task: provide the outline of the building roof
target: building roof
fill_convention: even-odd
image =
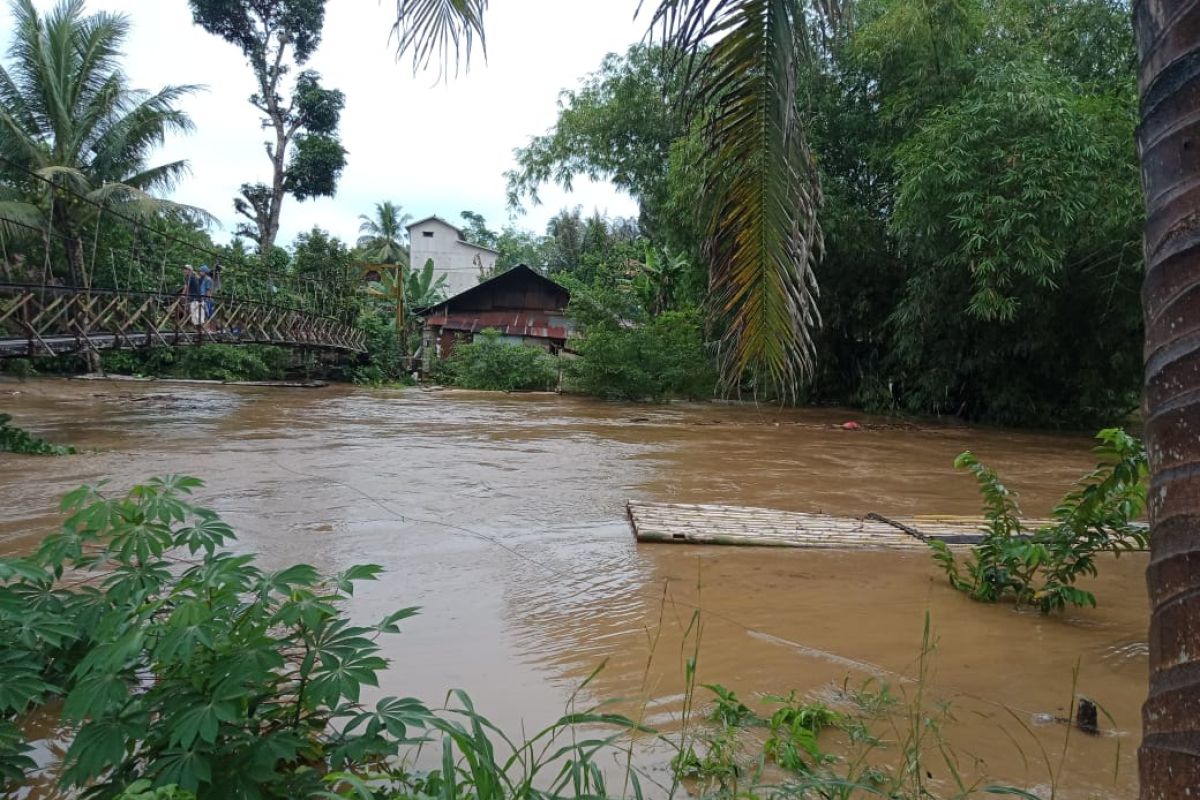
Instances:
[[[426,222],[435,221],[439,222],[457,231],[461,240],[463,233],[462,229],[452,223],[437,215],[431,215],[424,218],[411,222],[405,228],[411,230],[411,229]]]
[[[435,305],[423,309],[419,309],[417,313],[423,316],[431,315],[444,308],[453,302],[469,301],[473,295],[482,295],[495,286],[523,279],[541,282],[570,296],[569,289],[524,264],[520,264],[477,285],[446,299]]]
[[[459,243],[478,249],[499,255],[499,251],[491,248],[468,241],[464,238],[464,231],[456,225],[437,215],[431,215],[408,224],[405,229],[410,231],[415,227],[424,223],[432,221],[438,222],[450,228],[456,232]]]

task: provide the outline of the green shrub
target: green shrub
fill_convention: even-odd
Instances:
[[[570,364],[571,388],[583,393],[612,399],[661,401],[671,397],[698,399],[712,397],[716,383],[716,371],[706,355],[699,320],[694,312],[666,312],[637,327],[623,327],[611,324],[592,326],[576,347],[580,357]]]
[[[11,415],[0,412],[0,451],[4,451],[29,455],[66,455],[76,453],[75,447],[69,446],[57,445],[34,436],[23,429],[10,424],[12,419]]]
[[[956,458],[956,466],[970,471],[976,478],[984,499],[987,524],[984,538],[962,566],[945,543],[931,540],[935,560],[947,575],[952,586],[981,602],[1015,601],[1019,605],[1035,605],[1045,614],[1071,606],[1097,605],[1094,595],[1073,585],[1081,575],[1096,575],[1095,554],[1104,551],[1119,552],[1146,547],[1149,530],[1135,522],[1145,509],[1148,471],[1146,454],[1140,441],[1119,429],[1105,429],[1096,436],[1101,442],[1095,450],[1102,460],[1052,511],[1052,523],[1029,533],[1023,527],[1016,495],[1001,483],[997,475],[968,451]]]
[[[479,390],[507,391],[551,390],[556,386],[558,378],[558,359],[535,347],[509,343],[501,340],[498,331],[489,329],[483,331],[474,342],[458,344],[446,365],[454,384],[463,388]]]
[[[378,386],[395,383],[407,383],[412,381],[404,368],[405,354],[393,321],[370,312],[360,315],[358,327],[365,332],[367,352],[358,365],[352,369],[349,377],[355,383]]]
[[[377,675],[387,664],[375,639],[398,631],[397,622],[415,613],[411,607],[391,614],[372,626],[352,626],[340,605],[361,581],[374,579],[382,569],[372,565],[355,566],[328,579],[306,564],[268,573],[254,565],[254,557],[224,551],[234,532],[212,512],[189,504],[185,498],[201,481],[173,475],[135,487],[123,496],[106,497],[93,487],[81,487],[63,498],[67,521],[28,558],[0,560],[0,706],[0,780],[14,783],[31,764],[16,727],[19,716],[55,697],[62,697],[61,717],[71,734],[60,777],[64,786],[88,787],[88,797],[112,797],[131,787],[176,785],[201,797],[309,797],[321,790],[321,772],[392,756],[410,728],[423,725],[429,713],[416,700],[385,698],[369,709],[359,704],[362,687],[377,685]],[[96,582],[80,582],[79,573],[96,575]]]
[[[22,380],[36,375],[38,371],[30,359],[22,358],[15,358],[2,361],[0,361],[0,371],[14,376]]]
[[[108,351],[103,354],[102,361],[105,371],[120,374],[201,380],[248,381],[278,380],[285,377],[291,364],[292,355],[288,349],[267,345],[245,345],[203,344],[203,345],[153,349],[148,351]]]
[[[146,351],[114,350],[108,350],[101,353],[101,361],[104,372],[108,374],[140,376],[152,375],[160,368],[161,360],[158,356],[162,351],[157,350]]]

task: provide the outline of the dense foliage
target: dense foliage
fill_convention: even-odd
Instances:
[[[408,378],[405,368],[407,354],[399,334],[392,321],[384,314],[368,310],[359,317],[358,326],[366,335],[367,355],[351,368],[347,377],[356,383],[374,386],[382,386],[404,381]]]
[[[1149,530],[1138,521],[1145,510],[1148,468],[1145,451],[1138,440],[1119,429],[1105,429],[1097,435],[1101,443],[1095,450],[1102,460],[1053,510],[1051,523],[1030,532],[1024,528],[1016,496],[969,451],[959,455],[955,465],[971,472],[979,483],[987,523],[983,543],[973,547],[964,565],[942,541],[930,541],[934,556],[953,586],[976,600],[987,602],[1010,600],[1019,605],[1033,605],[1046,614],[1069,606],[1096,606],[1095,595],[1074,585],[1081,576],[1096,576],[1096,554],[1146,548]]]
[[[717,380],[711,357],[705,351],[701,328],[696,313],[666,312],[639,325],[592,325],[576,346],[579,358],[569,361],[570,388],[584,393],[605,398],[637,401],[648,400],[661,401],[669,398],[704,399],[712,396]]]
[[[264,381],[285,379],[294,359],[287,349],[271,346],[204,344],[199,346],[162,348],[146,351],[108,351],[102,354],[102,364],[105,372],[135,376],[228,381]]]
[[[494,329],[485,329],[471,342],[458,343],[445,365],[446,374],[454,384],[463,388],[478,390],[508,391],[550,390],[557,386],[559,378],[559,360],[538,347],[505,342]]]
[[[193,478],[167,477],[111,497],[85,486],[64,498],[65,523],[31,557],[0,562],[0,630],[7,647],[0,659],[0,716],[5,726],[0,761],[9,780],[31,765],[13,723],[16,716],[57,696],[63,698],[62,717],[73,733],[60,778],[67,786],[88,787],[88,797],[111,797],[140,779],[198,792],[201,797],[294,797],[320,789],[319,763],[335,768],[392,754],[410,726],[426,713],[417,702],[387,697],[368,709],[359,705],[361,692],[386,665],[373,638],[397,631],[397,622],[415,611],[403,609],[368,627],[350,625],[337,603],[353,593],[355,583],[376,577],[379,567],[358,565],[328,579],[304,564],[269,573],[256,567],[252,558],[224,550],[234,532],[212,512],[188,504],[186,495],[202,484]],[[80,574],[93,576],[95,582],[79,581]]]
[[[1119,0],[1077,0],[1052,4],[1023,0],[863,0],[823,46],[827,56],[803,67],[801,83],[812,148],[822,185],[823,256],[815,269],[822,323],[816,338],[816,368],[806,399],[925,414],[948,414],[995,422],[1077,427],[1118,422],[1134,408],[1140,372],[1140,206],[1137,163],[1132,141],[1136,110],[1128,4]],[[696,132],[706,113],[678,103],[674,72],[660,68],[669,54],[638,46],[623,56],[611,56],[575,90],[564,93],[556,126],[521,150],[509,183],[513,199],[528,197],[546,180],[568,185],[574,176],[618,178],[641,203],[642,235],[687,259],[689,292],[667,306],[676,310],[703,301],[714,312],[695,204],[706,174],[715,174]],[[724,337],[719,312],[707,331],[711,341]],[[612,148],[609,139],[636,141],[645,147]],[[669,155],[648,166],[643,151]],[[613,284],[625,268],[613,263]]]
[[[642,210],[636,222],[564,209],[541,231],[490,228],[483,216],[462,212],[466,238],[499,251],[497,270],[526,262],[573,290],[572,315],[604,345],[580,345],[602,361],[625,347],[656,347],[638,330],[664,312],[700,313],[704,357],[719,368],[734,350],[757,363],[817,356],[802,399],[921,414],[947,414],[1001,423],[1077,427],[1118,424],[1132,411],[1140,373],[1140,201],[1132,134],[1135,115],[1132,41],[1123,0],[1075,0],[1050,5],[1029,0],[860,0],[851,16],[792,21],[803,42],[735,40],[679,62],[681,41],[611,55],[575,89],[563,93],[557,125],[519,150],[508,188],[514,200],[535,196],[540,184],[583,176],[611,179],[636,197]],[[183,263],[209,263],[218,274],[216,294],[335,314],[346,321],[389,314],[400,341],[372,334],[378,352],[342,372],[376,383],[400,377],[419,341],[412,309],[436,298],[435,281],[407,261],[403,209],[388,201],[363,218],[363,240],[356,253],[319,230],[304,235],[291,247],[216,247],[190,210],[153,200],[145,191],[166,188],[184,165],[146,166],[163,135],[191,125],[175,106],[187,86],[148,95],[129,89],[118,63],[127,20],[69,3],[42,17],[19,0],[20,34],[5,68],[15,79],[11,108],[31,110],[35,100],[106,80],[112,95],[81,90],[76,114],[35,113],[0,135],[0,215],[5,220],[0,277],[15,281],[77,281],[125,290],[178,291]],[[298,136],[335,136],[341,98],[300,68],[319,44],[325,5],[317,0],[196,2],[191,7],[200,24],[239,47],[271,91],[256,97],[273,127],[272,97]],[[764,84],[784,60],[794,65],[805,125],[788,144],[771,141],[799,182],[768,192],[777,199],[820,173],[820,193],[781,204],[799,214],[791,225],[802,244],[779,263],[780,220],[767,220],[748,154],[760,145],[713,129],[739,117],[733,105],[775,91]],[[321,142],[312,141],[301,178],[287,180],[288,160],[276,146],[280,185],[247,188],[270,213],[251,215],[270,228],[278,190],[308,196],[332,189]],[[712,231],[720,210],[702,208],[696,198],[733,197],[731,184],[742,185],[736,205],[763,227],[758,256]],[[51,70],[51,47],[69,47],[95,23],[95,61],[72,61],[70,74]],[[769,375],[756,367],[720,388],[757,397],[777,397]],[[401,265],[402,279],[363,291],[364,268],[379,260]],[[811,268],[822,292],[814,309],[808,276],[820,223],[823,257]],[[754,118],[771,131],[784,122],[785,103]],[[752,316],[758,332],[731,349],[731,329],[746,330]],[[805,337],[817,310],[822,322],[811,345]],[[770,51],[769,70],[747,67]],[[815,59],[783,51],[804,45]],[[743,292],[745,282],[774,286]],[[603,394],[638,394],[609,386]],[[681,394],[699,394],[701,380]]]

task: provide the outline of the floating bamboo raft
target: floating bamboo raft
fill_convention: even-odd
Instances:
[[[659,503],[628,501],[628,515],[635,537],[642,542],[850,549],[872,548],[906,550],[926,549],[928,539],[939,539],[951,545],[966,545],[981,541],[980,521],[966,518],[939,516],[888,518],[873,514],[858,518],[760,508],[712,505]]]

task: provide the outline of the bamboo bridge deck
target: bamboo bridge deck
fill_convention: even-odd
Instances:
[[[873,514],[858,518],[750,507],[629,501],[627,505],[628,517],[636,539],[643,542],[720,545],[742,545],[805,548],[922,550],[928,548],[927,539],[938,539],[952,546],[968,545],[981,541],[980,520],[942,516],[921,516],[888,518]]]

